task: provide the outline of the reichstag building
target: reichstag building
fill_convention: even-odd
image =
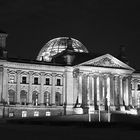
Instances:
[[[45,116],[61,115],[78,114],[85,114],[89,112],[89,110],[95,111],[100,109],[101,110],[119,111],[123,112],[128,111],[128,112],[133,109],[137,110],[140,106],[140,74],[136,70],[129,66],[129,65],[124,52],[125,48],[122,46],[120,50],[120,54],[116,58],[110,54],[102,54],[90,53],[84,45],[79,41],[73,38],[65,37],[61,37],[53,39],[49,41],[43,46],[35,60],[18,59],[12,58],[7,57],[6,42],[7,33],[1,31],[0,36],[0,117],[22,117]]]

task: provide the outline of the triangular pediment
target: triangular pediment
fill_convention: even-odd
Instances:
[[[83,66],[90,66],[101,67],[105,67],[110,68],[108,67],[113,68],[120,68],[132,70],[134,71],[134,69],[123,62],[119,60],[113,56],[109,54],[104,54],[106,55],[103,55],[99,57],[93,59],[80,64],[78,65]]]

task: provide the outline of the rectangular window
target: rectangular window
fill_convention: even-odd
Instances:
[[[46,78],[46,85],[50,85],[50,79],[48,78]]]
[[[57,79],[57,86],[60,86],[61,84],[61,80],[59,79]]]
[[[25,84],[26,84],[27,81],[25,80],[27,79],[24,75],[22,78],[22,83]]]
[[[137,85],[137,90],[140,90],[140,84]]]
[[[38,84],[38,77],[35,77],[34,80],[34,84]]]
[[[22,117],[27,117],[27,111],[22,111]]]
[[[39,116],[39,111],[34,111],[34,116],[37,117]]]

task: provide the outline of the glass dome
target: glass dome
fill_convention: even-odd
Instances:
[[[57,54],[63,51],[67,48],[67,41],[68,37],[61,37],[53,39],[46,43],[42,49],[40,51],[37,57],[37,60],[42,61],[42,59],[45,61],[51,61],[52,57]],[[85,52],[83,53],[88,53],[88,51],[84,45],[82,43],[75,39],[71,38],[72,40],[72,46],[75,52],[81,52],[79,53]]]

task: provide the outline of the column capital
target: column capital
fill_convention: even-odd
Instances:
[[[45,76],[45,72],[40,72],[40,74],[39,72],[40,76]]]
[[[21,74],[22,71],[21,70],[17,70],[16,72],[17,74]]]
[[[33,75],[34,71],[29,71],[29,73],[28,71],[29,75]]]
[[[54,77],[58,74],[53,72],[53,73],[51,74],[53,78]]]

